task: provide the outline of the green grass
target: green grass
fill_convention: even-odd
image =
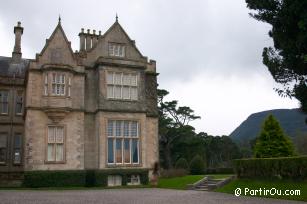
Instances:
[[[257,195],[249,195],[253,192],[247,194],[246,196],[251,196],[264,197],[280,199],[294,200],[307,201],[307,181],[303,181],[281,180],[276,180],[246,179],[236,179],[228,184],[216,190],[218,192],[229,193],[234,195],[235,189],[240,188],[241,188],[241,195],[244,195],[245,188],[256,190],[259,189],[265,190],[269,190],[273,188],[277,189],[279,192],[281,189],[281,193],[284,194],[286,189],[287,190],[300,190],[300,195],[262,195],[265,193],[259,194],[261,193],[257,193]]]
[[[204,177],[204,175],[188,175],[186,176],[170,178],[160,178],[158,184],[157,188],[179,189],[186,189],[187,184],[192,184],[196,182]]]

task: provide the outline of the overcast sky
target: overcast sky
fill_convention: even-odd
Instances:
[[[252,113],[271,109],[288,108],[298,108],[298,100],[281,98],[273,90],[277,85],[263,64],[261,55],[263,47],[271,45],[272,41],[267,34],[270,26],[249,17],[247,8],[244,0],[191,0],[187,1],[179,0],[125,0],[117,1],[89,0],[85,1],[69,0],[62,1],[58,0],[47,1],[39,0],[31,0],[23,1],[12,0],[1,2],[0,13],[0,56],[10,56],[14,45],[14,38],[13,29],[17,21],[21,21],[24,28],[24,33],[22,37],[22,50],[24,58],[34,58],[36,53],[41,51],[45,43],[45,39],[49,37],[57,24],[59,14],[61,15],[63,28],[72,44],[73,51],[79,49],[79,41],[78,34],[81,28],[100,30],[104,32],[114,23],[116,13],[118,13],[120,23],[132,39],[136,40],[136,44],[140,51],[146,56],[157,61],[157,70],[160,74],[158,78],[159,87],[168,90],[170,94],[167,100],[178,99],[180,104],[191,107],[202,118],[192,123],[196,128],[197,132],[203,131],[213,135],[228,135],[244,120]]]

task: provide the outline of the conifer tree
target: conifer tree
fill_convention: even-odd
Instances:
[[[271,115],[269,115],[265,121],[262,130],[260,134],[257,138],[256,143],[254,149],[254,156],[257,158],[283,157],[287,157],[296,155],[295,154],[294,147],[292,143],[289,138],[285,135],[278,121]]]

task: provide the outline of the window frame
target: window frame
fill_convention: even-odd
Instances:
[[[0,89],[0,92],[6,92],[7,94],[7,99],[6,103],[4,100],[3,102],[3,97],[1,94],[0,99],[0,115],[9,115],[10,111],[10,103],[9,105],[10,98],[9,100],[10,96],[10,90],[8,89]],[[7,106],[7,112],[3,112],[3,109],[5,103]]]
[[[106,98],[109,100],[134,101],[139,101],[139,74],[136,72],[131,72],[115,71],[107,70],[105,73],[106,94]],[[124,76],[128,76],[127,75],[129,76],[129,83],[131,84],[127,85],[124,81]],[[120,87],[120,97],[116,97],[116,88]],[[124,89],[128,87],[128,97],[124,97]],[[120,83],[117,83],[115,77],[116,79],[116,75],[120,75]],[[136,91],[135,97],[133,97],[133,93],[132,89]],[[112,75],[112,82],[109,81],[109,76]],[[134,80],[135,84],[132,84],[132,79],[135,78]],[[109,92],[111,89],[112,93]]]
[[[7,165],[8,161],[8,142],[9,136],[8,132],[0,132],[0,135],[5,135],[6,139],[5,138],[6,142],[5,151],[4,161],[2,163],[0,160],[0,165]]]
[[[125,58],[126,56],[126,44],[122,43],[110,42],[108,44],[108,56],[113,57],[121,58]]]
[[[23,144],[22,146],[23,143],[22,134],[21,132],[15,132],[13,138],[13,143],[12,147],[13,149],[12,161],[13,165],[22,165],[22,157],[23,159],[22,155],[23,154],[22,150],[23,152],[22,148]],[[20,156],[20,160],[19,162],[15,162],[15,154],[16,150],[19,150],[20,155],[18,156]],[[20,135],[20,146],[18,147],[15,146],[15,140],[17,135]]]
[[[52,72],[51,77],[51,95],[54,96],[66,96],[66,74],[61,72]],[[58,92],[59,89],[59,94]],[[63,94],[62,92],[63,89]]]
[[[15,95],[15,113],[18,117],[19,116],[23,115],[24,105],[24,90],[16,90]],[[18,101],[18,96],[19,98],[18,92],[21,92],[21,102]],[[17,107],[20,103],[21,105],[20,111],[22,112],[17,112]]]
[[[66,125],[58,124],[49,124],[51,125],[47,125],[46,129],[45,146],[45,163],[48,164],[65,164],[66,162]],[[49,142],[48,141],[49,127],[62,127],[63,129],[63,160],[61,161],[56,161],[56,135],[55,138],[55,142],[49,144],[53,144],[55,145],[54,149],[55,149],[54,153],[53,153],[55,156],[53,161],[49,161],[48,158],[48,146]]]
[[[108,167],[133,166],[140,166],[142,165],[141,158],[141,131],[140,120],[136,119],[119,119],[109,118],[107,119],[106,120],[106,138],[106,166]],[[116,139],[120,139],[121,141],[121,158],[122,162],[120,163],[116,161]],[[133,162],[133,158],[132,141],[137,139],[138,161],[139,162]],[[130,162],[126,162],[125,159],[125,139],[129,139],[129,150]],[[113,151],[113,163],[109,163],[109,139],[113,139],[113,143],[112,147]],[[138,123],[137,124],[137,136],[131,136],[131,124],[134,122]],[[116,136],[116,121],[121,121],[121,136]],[[125,136],[124,127],[124,122],[125,122],[127,121],[129,122],[128,133],[129,131],[129,136]],[[109,121],[113,121],[113,136],[109,136],[108,129],[109,131]]]

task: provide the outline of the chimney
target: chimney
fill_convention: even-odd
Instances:
[[[90,50],[91,48],[91,38],[90,29],[87,29],[86,40],[86,51]]]
[[[85,37],[84,28],[82,28],[80,34],[79,32],[80,42],[80,51],[85,51]]]
[[[98,38],[98,36],[96,34],[96,30],[93,30],[92,41],[92,47],[93,47],[97,44]]]
[[[21,22],[17,22],[17,26],[14,27],[15,40],[15,44],[14,49],[12,53],[12,58],[13,62],[18,63],[20,62],[22,56],[21,49],[21,36],[23,33],[23,27],[21,27]]]

